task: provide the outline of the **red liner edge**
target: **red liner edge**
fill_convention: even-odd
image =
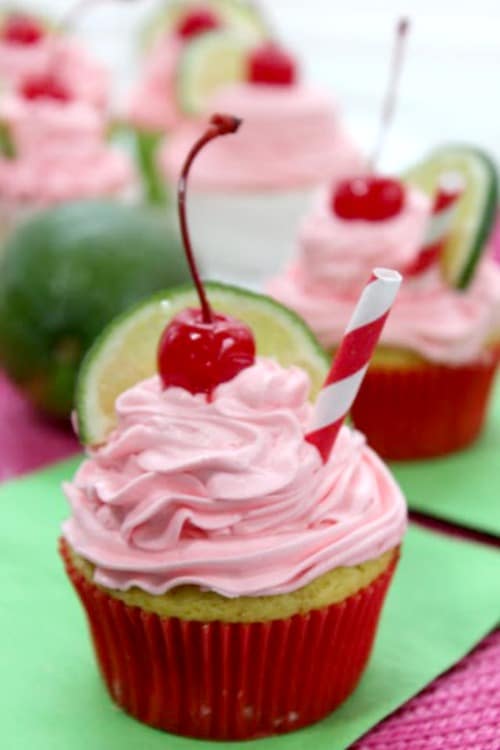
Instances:
[[[397,561],[397,554],[388,568],[369,585],[343,602],[289,618],[260,623],[235,623],[186,621],[175,618],[163,618],[117,600],[90,582],[73,566],[66,542],[61,540],[60,551],[68,575],[85,609],[99,668],[111,698],[125,711],[143,723],[180,735],[216,740],[251,739],[291,731],[319,720],[336,708],[355,688],[366,666],[373,644],[380,613]]]
[[[356,428],[366,435],[369,445],[383,458],[395,460],[421,459],[441,456],[464,448],[479,436],[484,423],[496,372],[500,359],[500,350],[491,352],[482,361],[455,367],[428,364],[419,368],[395,369],[376,367],[369,369],[351,411],[352,420]]]

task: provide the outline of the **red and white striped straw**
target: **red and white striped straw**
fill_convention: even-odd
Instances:
[[[317,399],[310,432],[306,436],[306,440],[316,446],[326,463],[339,431],[357,395],[376,345],[380,337],[384,324],[393,304],[403,278],[397,271],[381,268],[375,268],[359,299],[323,387]]]
[[[454,221],[459,200],[463,193],[465,187],[463,177],[457,172],[447,172],[440,177],[434,199],[434,203],[422,247],[415,261],[404,272],[408,275],[415,275],[421,273],[437,262],[449,235]]]

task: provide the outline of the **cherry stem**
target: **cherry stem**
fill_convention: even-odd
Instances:
[[[204,322],[210,325],[213,321],[213,314],[204,289],[195,260],[188,228],[186,209],[187,182],[191,166],[198,153],[213,139],[236,132],[240,126],[242,121],[238,118],[231,115],[215,114],[210,118],[210,126],[206,131],[196,142],[188,153],[179,178],[178,187],[178,207],[181,231],[183,241],[190,270],[199,298]]]
[[[390,68],[389,80],[385,97],[383,102],[382,111],[380,119],[379,130],[372,155],[368,162],[369,168],[369,172],[373,172],[381,154],[394,114],[396,101],[403,63],[410,23],[409,19],[403,17],[398,21],[392,58]]]

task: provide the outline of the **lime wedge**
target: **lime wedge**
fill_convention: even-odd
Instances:
[[[197,37],[185,45],[180,57],[177,75],[177,97],[181,108],[185,113],[194,115],[202,112],[211,96],[221,87],[242,81],[246,78],[247,62],[248,56],[255,43],[246,36],[230,31],[224,30],[209,32]]]
[[[258,4],[248,0],[211,0],[211,4],[224,20],[228,26],[253,36],[256,41],[265,39],[270,37],[270,31],[259,9]]]
[[[258,8],[255,4],[247,0],[204,0],[203,5],[213,10],[220,18],[224,27],[238,31],[252,38],[256,42],[269,37],[270,33]],[[161,34],[171,32],[182,18],[189,10],[189,6],[200,6],[199,0],[171,0],[157,13],[152,16],[143,32],[143,46],[148,48]]]
[[[76,393],[76,403],[79,431],[82,442],[93,445],[101,444],[115,424],[115,400],[120,393],[156,372],[156,356],[159,339],[169,320],[185,307],[198,305],[196,294],[192,287],[180,287],[156,295],[113,321],[103,332],[86,355],[79,374]],[[258,354],[266,356],[274,356],[283,366],[298,365],[309,373],[312,382],[311,397],[315,396],[321,387],[328,369],[329,359],[311,332],[299,317],[294,313],[268,297],[237,288],[215,283],[207,283],[206,288],[214,310],[231,315],[249,324],[255,335]]]
[[[441,147],[430,153],[428,157],[407,171],[403,176],[405,181],[418,187],[430,195],[434,193],[439,177],[446,172],[458,172],[464,179],[466,187],[464,193],[459,202],[453,230],[446,244],[442,257],[443,274],[451,285],[461,289],[466,288],[473,278],[475,268],[485,247],[495,221],[498,196],[498,178],[495,165],[485,153],[473,147],[459,144]]]

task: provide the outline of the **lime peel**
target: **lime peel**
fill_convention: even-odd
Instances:
[[[498,178],[495,164],[485,152],[465,144],[451,144],[432,151],[428,157],[411,168],[404,175],[405,181],[421,189],[429,195],[433,195],[440,175],[449,172],[456,172],[463,176],[467,187],[458,203],[454,226],[441,257],[443,275],[450,284],[459,289],[465,289],[473,279],[475,270],[486,246],[496,218],[498,198]]]

